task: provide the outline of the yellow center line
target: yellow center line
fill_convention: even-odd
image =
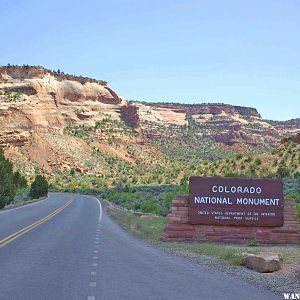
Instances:
[[[10,235],[0,240],[0,248],[1,248],[8,244],[19,237],[30,231],[36,227],[42,224],[51,219],[62,211],[74,201],[74,200],[72,197],[68,202],[63,205],[48,215],[33,223]]]

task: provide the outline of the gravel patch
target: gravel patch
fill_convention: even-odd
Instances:
[[[183,257],[188,260],[198,264],[212,271],[219,272],[223,272],[232,277],[235,277],[246,281],[254,285],[261,286],[279,294],[288,293],[300,293],[300,266],[286,267],[282,270],[272,273],[260,273],[246,268],[242,266],[236,266],[232,265],[221,259],[214,257],[204,255],[200,255],[187,250],[181,249],[167,248],[162,246],[162,249],[173,255],[179,256]]]

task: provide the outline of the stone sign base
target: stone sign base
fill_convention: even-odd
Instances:
[[[284,200],[284,223],[282,227],[255,227],[208,225],[193,225],[189,224],[188,217],[189,208],[188,205],[188,196],[176,196],[172,203],[170,211],[167,218],[167,222],[162,240],[165,241],[190,242],[199,241],[228,243],[245,243],[253,241],[263,244],[293,244],[300,243],[300,226],[297,218],[294,200]]]

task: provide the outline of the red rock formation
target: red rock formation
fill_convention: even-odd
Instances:
[[[127,105],[121,106],[120,111],[121,118],[123,119],[125,123],[132,127],[136,129],[139,129],[140,125],[140,121],[138,113],[139,108],[137,106],[131,104]]]
[[[201,114],[207,114],[218,115],[224,112],[229,115],[239,114],[246,117],[260,117],[260,116],[256,109],[249,107],[236,106],[220,103],[222,104],[193,104],[187,105],[189,104],[166,103],[145,103],[146,105],[153,106],[157,108],[166,108],[179,113],[184,113],[192,115]]]
[[[118,111],[123,100],[105,83],[97,80],[88,78],[57,73],[40,67],[21,67],[9,66],[7,67],[0,67],[0,125],[5,129],[15,128],[22,129],[42,127],[45,128],[63,128],[69,125],[87,123],[91,125],[102,119],[104,115],[110,115],[114,118],[120,117]],[[76,111],[82,111],[86,112],[83,114],[76,114]],[[20,97],[14,97],[14,93],[19,93]]]
[[[18,85],[4,88],[2,89],[6,92],[12,92],[21,93],[29,96],[37,94],[37,92],[35,88],[31,86],[16,86]]]
[[[287,138],[285,138],[281,140],[281,144],[285,143],[289,141],[291,141],[295,143],[300,143],[300,133],[299,133],[295,135]]]
[[[8,144],[16,146],[23,146],[27,144],[29,140],[30,134],[31,133],[23,131],[17,130],[10,130],[12,131],[8,131],[0,132],[0,147],[3,147],[7,145]]]

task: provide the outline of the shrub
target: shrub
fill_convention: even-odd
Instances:
[[[44,176],[40,175],[37,175],[34,181],[31,186],[30,193],[30,197],[36,199],[40,197],[47,196],[48,192],[48,183]]]
[[[287,166],[284,162],[281,162],[279,165],[278,169],[277,170],[277,174],[279,178],[281,178],[288,177],[290,174],[290,172]]]
[[[294,199],[299,201],[300,199],[300,194],[298,192],[294,191],[289,193],[286,195],[286,198],[290,199]]]
[[[238,153],[236,156],[236,160],[239,160],[244,156],[240,153]]]
[[[160,214],[160,209],[155,199],[150,199],[148,200],[144,200],[141,205],[141,210],[142,212],[147,213]]]
[[[260,158],[256,158],[255,161],[255,165],[257,166],[261,165],[262,162]]]

